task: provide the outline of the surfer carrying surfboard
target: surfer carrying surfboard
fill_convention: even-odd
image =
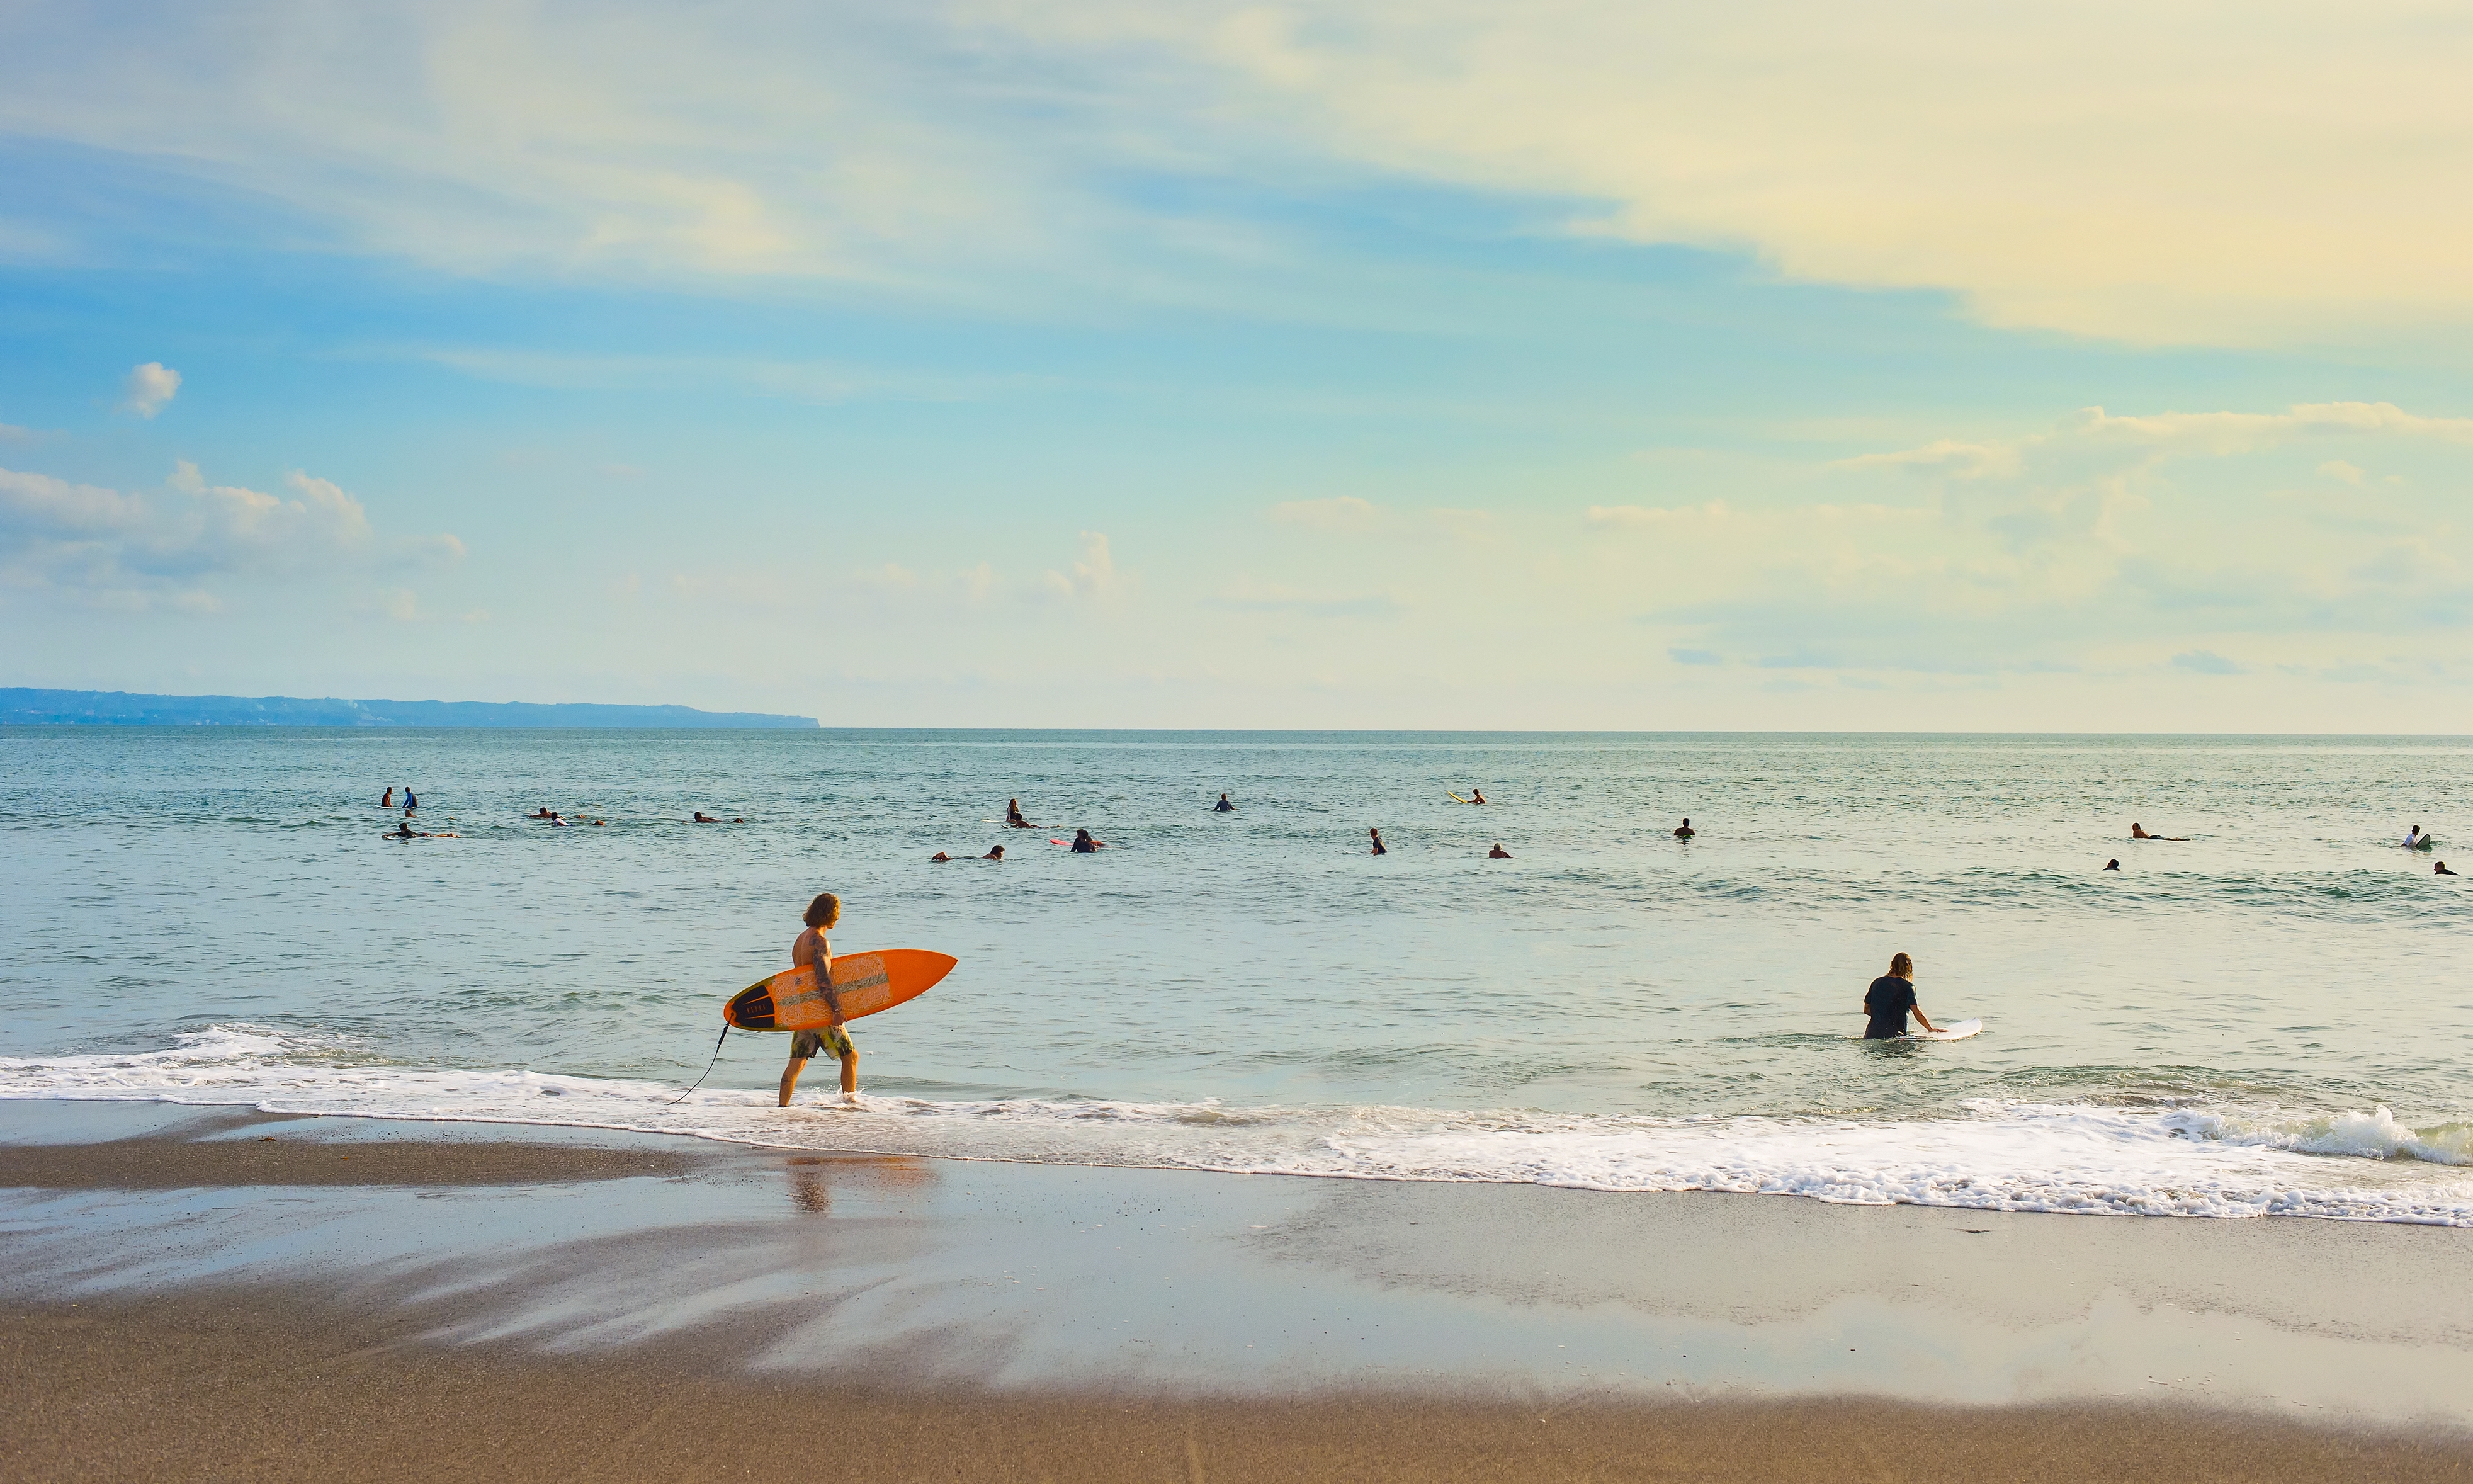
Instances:
[[[797,1081],[808,1061],[821,1052],[828,1052],[841,1063],[840,1088],[846,1099],[855,1099],[858,1054],[846,1030],[840,996],[830,978],[832,963],[826,932],[839,922],[840,904],[834,893],[817,895],[803,917],[806,928],[793,943],[794,967],[812,966],[817,985],[823,989],[831,1020],[825,1028],[794,1031],[788,1062],[780,1085],[780,1106],[789,1107]]]
[[[1863,1008],[1869,1017],[1864,1040],[1896,1039],[1907,1035],[1907,1016],[1910,1011],[1927,1032],[1937,1032],[1919,1008],[1911,979],[1914,966],[1909,955],[1902,951],[1894,955],[1887,974],[1873,981],[1864,995]]]

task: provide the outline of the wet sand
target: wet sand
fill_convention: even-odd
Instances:
[[[795,1154],[609,1134],[28,1103],[0,1109],[0,1476],[34,1478],[792,1478],[824,1470],[869,1478],[2473,1479],[2473,1233],[2316,1222],[2018,1216],[1735,1196],[1613,1196],[1523,1186],[1414,1185]]]

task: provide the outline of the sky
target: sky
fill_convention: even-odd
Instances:
[[[659,703],[802,713],[842,726],[2402,732],[2472,731],[2473,11],[2429,3],[1743,4],[924,0],[900,7],[808,3],[34,3],[0,16],[0,685],[310,696]]]

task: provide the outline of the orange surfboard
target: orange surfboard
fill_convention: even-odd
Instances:
[[[834,955],[831,976],[846,1020],[868,1016],[916,998],[944,978],[958,964],[954,957],[930,950],[894,949]],[[731,1026],[750,1030],[792,1031],[823,1028],[831,1022],[828,1005],[810,967],[799,967],[771,975],[732,996],[725,1008],[725,1019]]]

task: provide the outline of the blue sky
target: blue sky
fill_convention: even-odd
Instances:
[[[2472,104],[2473,25],[2435,10],[2101,6],[1977,16],[1929,5],[1545,6],[1021,3],[916,6],[300,5],[24,7],[0,27],[0,683],[178,691],[651,702],[800,711],[843,724],[2355,730],[2467,730],[2465,498],[2473,473]]]

